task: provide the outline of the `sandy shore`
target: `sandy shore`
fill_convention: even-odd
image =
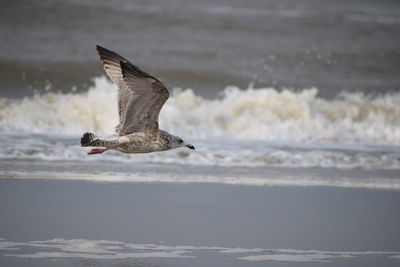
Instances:
[[[283,266],[298,266],[300,261],[317,266],[398,266],[400,251],[400,211],[398,207],[400,192],[392,191],[322,187],[284,187],[224,185],[216,184],[196,184],[60,181],[38,180],[12,180],[2,179],[0,183],[0,252],[0,266],[203,266]]]

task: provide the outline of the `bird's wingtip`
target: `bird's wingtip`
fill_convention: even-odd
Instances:
[[[126,62],[122,61],[120,61],[121,70],[122,69],[129,68],[130,64]]]
[[[96,47],[96,49],[100,57],[101,57],[108,54],[113,54],[115,53],[111,51],[106,48],[103,47],[97,44]]]

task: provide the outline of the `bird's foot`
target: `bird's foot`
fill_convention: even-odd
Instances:
[[[105,149],[93,149],[87,153],[89,155],[100,154],[110,149],[107,148]]]

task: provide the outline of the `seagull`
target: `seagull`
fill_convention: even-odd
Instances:
[[[109,77],[118,87],[118,106],[119,122],[115,129],[116,134],[108,137],[101,137],[89,132],[82,135],[80,142],[82,147],[103,147],[94,149],[88,152],[88,155],[100,154],[111,149],[126,153],[147,153],[159,151],[164,151],[181,147],[186,147],[190,149],[195,149],[193,145],[185,143],[182,138],[171,134],[163,130],[159,129],[158,120],[159,114],[162,107],[169,97],[169,93],[167,89],[161,81],[143,71],[118,54],[98,45],[96,47],[105,71]]]

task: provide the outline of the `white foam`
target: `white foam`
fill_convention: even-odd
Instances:
[[[249,174],[232,176],[220,174],[216,175],[204,174],[173,173],[164,171],[160,172],[139,171],[127,173],[118,173],[114,172],[102,173],[83,173],[40,171],[4,171],[0,173],[0,179],[11,179],[62,180],[77,180],[107,182],[120,182],[161,183],[202,183],[257,186],[314,186],[353,188],[389,190],[400,190],[400,178],[366,177],[359,178],[353,177],[340,177],[325,175],[322,177],[309,175],[303,176],[298,174],[294,175],[277,175],[273,173],[269,175],[266,173],[263,177],[253,176]]]
[[[252,253],[258,253],[263,252],[266,250],[264,249],[258,248],[252,249],[242,248],[239,247],[235,248],[226,248],[222,250],[221,249],[221,253],[232,254]]]
[[[249,256],[239,257],[239,259],[247,261],[253,261],[257,262],[262,261],[266,261],[287,262],[300,262],[298,263],[305,262],[330,262],[327,260],[330,260],[334,258],[338,258],[338,256],[336,255],[319,254],[315,253],[317,254],[296,254],[292,255],[288,254],[279,254],[257,255],[253,255]]]
[[[7,254],[4,256],[12,256],[22,258],[42,259],[45,258],[79,258],[90,259],[105,260],[128,259],[135,259],[140,258],[138,259],[153,258],[194,258],[190,256],[181,255],[186,251],[164,251],[162,252],[156,252],[134,253],[125,253],[103,254],[93,254],[85,253],[87,254],[79,253],[55,252],[41,252],[22,255],[18,254]]]
[[[50,92],[42,95],[37,95],[16,100],[12,100],[3,98],[0,99],[0,130],[10,132],[50,133],[67,134],[74,134],[81,133],[87,129],[96,130],[100,132],[111,132],[117,121],[117,116],[116,103],[117,92],[114,86],[103,77],[95,79],[96,85],[85,93],[68,93],[66,94]],[[110,101],[116,105],[109,105]]]
[[[370,146],[348,147],[316,145],[312,146],[301,146],[294,144],[288,144],[283,147],[273,143],[261,142],[210,141],[196,140],[191,141],[196,147],[196,151],[188,151],[184,149],[178,149],[161,153],[141,154],[125,154],[114,151],[109,151],[99,156],[87,156],[86,152],[91,148],[81,148],[78,143],[79,138],[54,139],[48,136],[31,136],[27,135],[18,137],[0,135],[0,140],[4,145],[0,153],[0,159],[7,160],[26,160],[84,162],[103,161],[114,162],[169,164],[203,166],[223,166],[258,167],[265,166],[288,167],[315,167],[348,169],[352,168],[371,169],[400,169],[400,150],[395,147]]]
[[[209,100],[196,95],[189,89],[174,93],[164,107],[160,115],[160,126],[168,131],[190,139],[214,138],[269,141],[320,142],[356,142],[400,144],[400,92],[374,97],[369,97],[361,93],[346,93],[333,100],[326,100],[318,97],[318,90],[314,88],[296,92],[271,88],[248,89],[244,90],[232,86],[225,89],[223,96],[219,99]],[[101,134],[106,133],[111,134],[117,122],[117,89],[103,77],[94,79],[95,85],[84,93],[48,93],[20,100],[0,99],[0,132],[21,132],[50,133],[80,135],[86,131],[94,131]]]
[[[255,248],[257,249],[202,246],[172,246],[153,244],[135,244],[122,242],[103,240],[96,240],[76,239],[68,240],[59,238],[50,240],[40,241],[16,242],[10,242],[5,239],[0,239],[0,251],[4,251],[13,250],[19,252],[14,254],[6,253],[0,254],[4,256],[21,258],[42,259],[58,259],[56,258],[71,259],[77,258],[84,259],[109,260],[122,259],[166,258],[189,259],[197,258],[196,252],[219,253],[227,255],[234,255],[240,260],[262,262],[267,261],[290,262],[331,262],[337,259],[346,258],[367,256],[384,257],[389,257],[389,259],[399,259],[399,252],[393,251],[329,251],[307,250],[281,249],[267,249]]]
[[[0,241],[0,251],[5,250],[18,250],[17,246],[24,245],[24,243],[16,242],[10,242],[3,238],[1,238]]]
[[[209,100],[196,95],[189,89],[175,92],[167,102],[160,115],[160,127],[179,136],[196,146],[196,151],[189,152],[181,149],[166,152],[137,155],[131,155],[109,151],[98,157],[89,157],[84,153],[87,149],[79,147],[79,137],[88,130],[103,135],[112,134],[117,121],[117,88],[103,77],[95,79],[95,85],[84,93],[48,93],[18,100],[0,98],[0,141],[3,145],[0,154],[0,160],[61,161],[80,162],[102,161],[209,166],[223,166],[258,167],[262,166],[295,167],[304,167],[380,169],[400,169],[400,93],[390,94],[372,98],[359,93],[344,94],[333,100],[325,100],[317,96],[317,89],[308,89],[298,92],[286,90],[280,91],[273,88],[266,88],[241,90],[236,87],[228,87],[219,99]]]

